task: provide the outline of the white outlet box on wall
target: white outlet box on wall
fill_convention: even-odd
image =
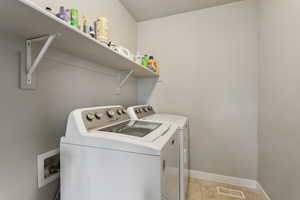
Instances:
[[[59,170],[59,149],[55,149],[48,152],[38,155],[37,159],[38,169],[38,187],[40,188],[50,183],[59,178],[60,175]]]

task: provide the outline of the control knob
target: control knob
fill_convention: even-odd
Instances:
[[[114,111],[110,110],[109,109],[106,113],[109,118],[112,118],[114,115],[115,114]]]
[[[96,113],[95,115],[96,119],[100,120],[103,116],[103,114],[101,113]]]
[[[126,114],[127,113],[126,109],[123,108],[122,111],[123,114]]]
[[[95,117],[94,114],[90,113],[89,112],[86,116],[86,117],[88,121],[92,121]]]
[[[145,107],[142,109],[146,112],[148,112],[148,108],[146,107]]]
[[[122,110],[120,109],[118,109],[117,112],[118,115],[121,115],[122,114]]]

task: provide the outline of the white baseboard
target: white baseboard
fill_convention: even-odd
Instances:
[[[194,170],[190,170],[190,177],[204,180],[221,183],[228,184],[236,186],[245,187],[258,190],[264,195],[266,200],[271,200],[267,193],[264,190],[260,184],[255,180],[240,178],[228,176],[221,175],[210,173]]]
[[[261,186],[259,182],[257,182],[257,188],[262,194],[263,192],[264,197],[265,195],[265,200],[271,200],[271,199],[268,194],[264,191],[263,187]]]
[[[216,182],[228,184],[237,186],[250,188],[255,189],[257,189],[257,182],[254,180],[239,178],[221,175],[215,174],[199,171],[194,170],[190,170],[190,177],[195,178]]]

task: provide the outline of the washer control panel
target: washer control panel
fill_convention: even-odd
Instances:
[[[109,125],[112,124],[128,120],[130,119],[125,108],[121,106],[120,107],[116,106],[112,106],[114,107],[109,107],[97,109],[87,110],[83,111],[81,115],[87,130],[98,128],[101,128]]]
[[[140,119],[147,116],[155,114],[155,112],[152,106],[146,105],[142,106],[139,106],[134,108],[134,111],[138,119]]]

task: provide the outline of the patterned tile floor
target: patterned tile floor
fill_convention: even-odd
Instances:
[[[217,186],[222,187],[223,187],[235,190],[239,190],[243,192],[245,196],[245,200],[265,200],[265,199],[261,193],[253,189],[252,189],[241,187],[234,186],[226,184],[211,182],[198,179],[190,178],[188,196],[188,200],[242,200],[239,198],[231,197],[222,195],[217,193]]]

